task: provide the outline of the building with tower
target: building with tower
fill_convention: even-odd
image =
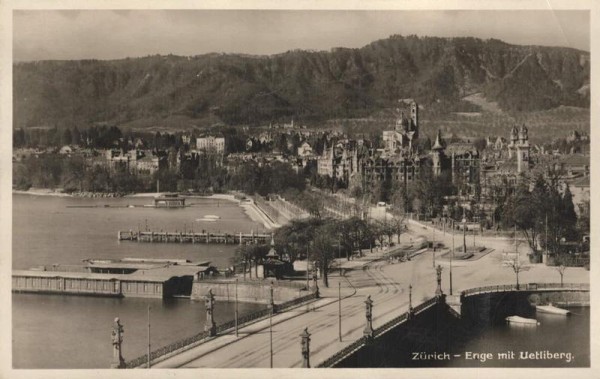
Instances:
[[[529,171],[530,165],[530,147],[528,139],[528,131],[527,127],[523,124],[519,130],[518,134],[519,138],[518,143],[516,147],[517,153],[517,169],[519,173]]]
[[[523,124],[519,129],[516,125],[511,129],[510,138],[510,142],[508,146],[509,155],[509,159],[516,158],[517,164],[517,172],[520,173],[529,171],[531,162],[530,153],[531,146],[529,144],[527,127]]]
[[[412,149],[413,141],[419,138],[418,104],[413,100],[409,100],[409,118],[405,117],[405,112],[399,108],[395,111],[399,113],[394,130],[383,131],[383,140],[385,145],[385,149],[391,152],[394,152],[400,149]],[[401,100],[402,104],[406,104],[407,100]]]

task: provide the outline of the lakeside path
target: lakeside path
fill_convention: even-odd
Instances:
[[[428,251],[407,262],[390,264],[380,261],[371,262],[364,269],[351,271],[344,278],[332,271],[329,288],[320,287],[323,298],[309,305],[273,317],[273,335],[274,367],[288,368],[301,367],[300,334],[306,326],[311,334],[311,366],[315,366],[361,337],[365,323],[365,298],[370,294],[374,302],[373,315],[373,328],[377,327],[408,310],[408,286],[413,285],[413,306],[433,297],[436,286],[435,271],[432,264],[432,252]],[[158,363],[153,367],[233,367],[270,367],[269,330],[268,318],[241,329],[240,336],[236,338],[233,332],[216,338],[204,344]],[[475,261],[462,261],[453,266],[453,294],[457,295],[462,290],[486,285],[515,284],[515,275],[512,270],[501,265],[502,250],[496,250]],[[561,279],[556,269],[540,264],[532,264],[530,270],[520,273],[520,282],[557,282]],[[565,283],[589,283],[589,272],[581,268],[568,268],[565,273]],[[338,338],[338,283],[341,283],[342,303],[342,342]],[[443,262],[442,285],[444,293],[449,294],[448,262]],[[409,239],[417,236],[418,230],[402,234],[401,243],[408,243]],[[381,255],[367,254],[375,259]]]

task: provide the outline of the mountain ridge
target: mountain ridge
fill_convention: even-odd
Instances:
[[[98,122],[127,123],[151,124],[178,117],[190,123],[219,119],[224,123],[257,125],[294,117],[305,122],[320,122],[330,118],[364,117],[393,106],[397,98],[413,98],[425,105],[440,103],[445,110],[454,111],[474,106],[460,100],[468,94],[481,91],[489,101],[495,101],[503,110],[516,112],[549,109],[563,105],[589,108],[589,53],[571,48],[511,45],[498,40],[484,40],[473,38],[405,37],[397,35],[370,43],[360,48],[334,48],[329,51],[294,50],[269,56],[211,53],[190,57],[170,55],[113,60],[43,61],[14,63],[14,127],[28,127],[44,125],[71,126]]]

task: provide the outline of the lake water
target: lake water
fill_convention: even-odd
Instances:
[[[585,307],[569,308],[572,313],[569,317],[539,313],[535,317],[541,324],[536,326],[500,324],[490,327],[474,338],[465,343],[459,343],[453,349],[453,353],[461,354],[460,358],[451,360],[448,366],[457,367],[590,367],[590,307]],[[491,353],[493,358],[482,361],[476,359],[466,359],[465,352],[478,353]],[[565,353],[563,357],[556,359],[545,359],[542,352]],[[530,353],[541,352],[538,359],[523,359],[526,355],[520,356],[526,352]],[[509,359],[499,359],[499,357],[508,357]],[[499,355],[508,352],[507,356]],[[513,357],[510,352],[514,353]]]
[[[193,206],[182,209],[116,208],[112,206],[141,205],[152,203],[153,198],[128,198],[108,199],[66,198],[20,195],[13,195],[13,230],[12,269],[25,269],[35,266],[54,264],[80,264],[85,258],[121,258],[125,257],[176,258],[207,261],[219,267],[229,267],[236,245],[224,245],[117,242],[117,230],[157,229],[172,231],[185,229],[236,232],[264,231],[262,224],[252,221],[236,203],[224,200],[204,199],[189,199],[187,203]],[[203,302],[195,302],[185,299],[124,299],[26,294],[12,294],[13,333],[13,368],[109,368],[112,357],[111,333],[113,318],[120,317],[125,329],[123,352],[126,360],[145,354],[147,347],[147,306],[151,306],[151,343],[154,349],[204,330],[205,310]],[[235,306],[231,303],[218,302],[215,312],[217,324],[233,319]],[[239,307],[240,315],[261,309],[262,305],[240,303]],[[207,214],[219,215],[222,219],[213,223],[204,223],[195,221]],[[101,206],[98,208],[72,208],[68,206]]]

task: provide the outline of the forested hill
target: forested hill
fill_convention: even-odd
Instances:
[[[139,126],[172,125],[173,121],[199,124],[219,121],[228,124],[255,124],[294,119],[306,122],[335,118],[364,117],[390,107],[400,98],[413,98],[426,106],[433,103],[446,110],[459,110],[465,106],[459,99],[480,91],[490,101],[495,101],[505,111],[525,111],[547,109],[563,105],[589,107],[590,56],[588,52],[567,48],[512,45],[496,40],[428,38],[393,36],[357,49],[336,48],[328,52],[295,51],[269,56],[210,54],[192,57],[156,56],[106,61],[91,60],[22,62],[14,64],[14,127],[50,126],[69,127],[101,122]]]

